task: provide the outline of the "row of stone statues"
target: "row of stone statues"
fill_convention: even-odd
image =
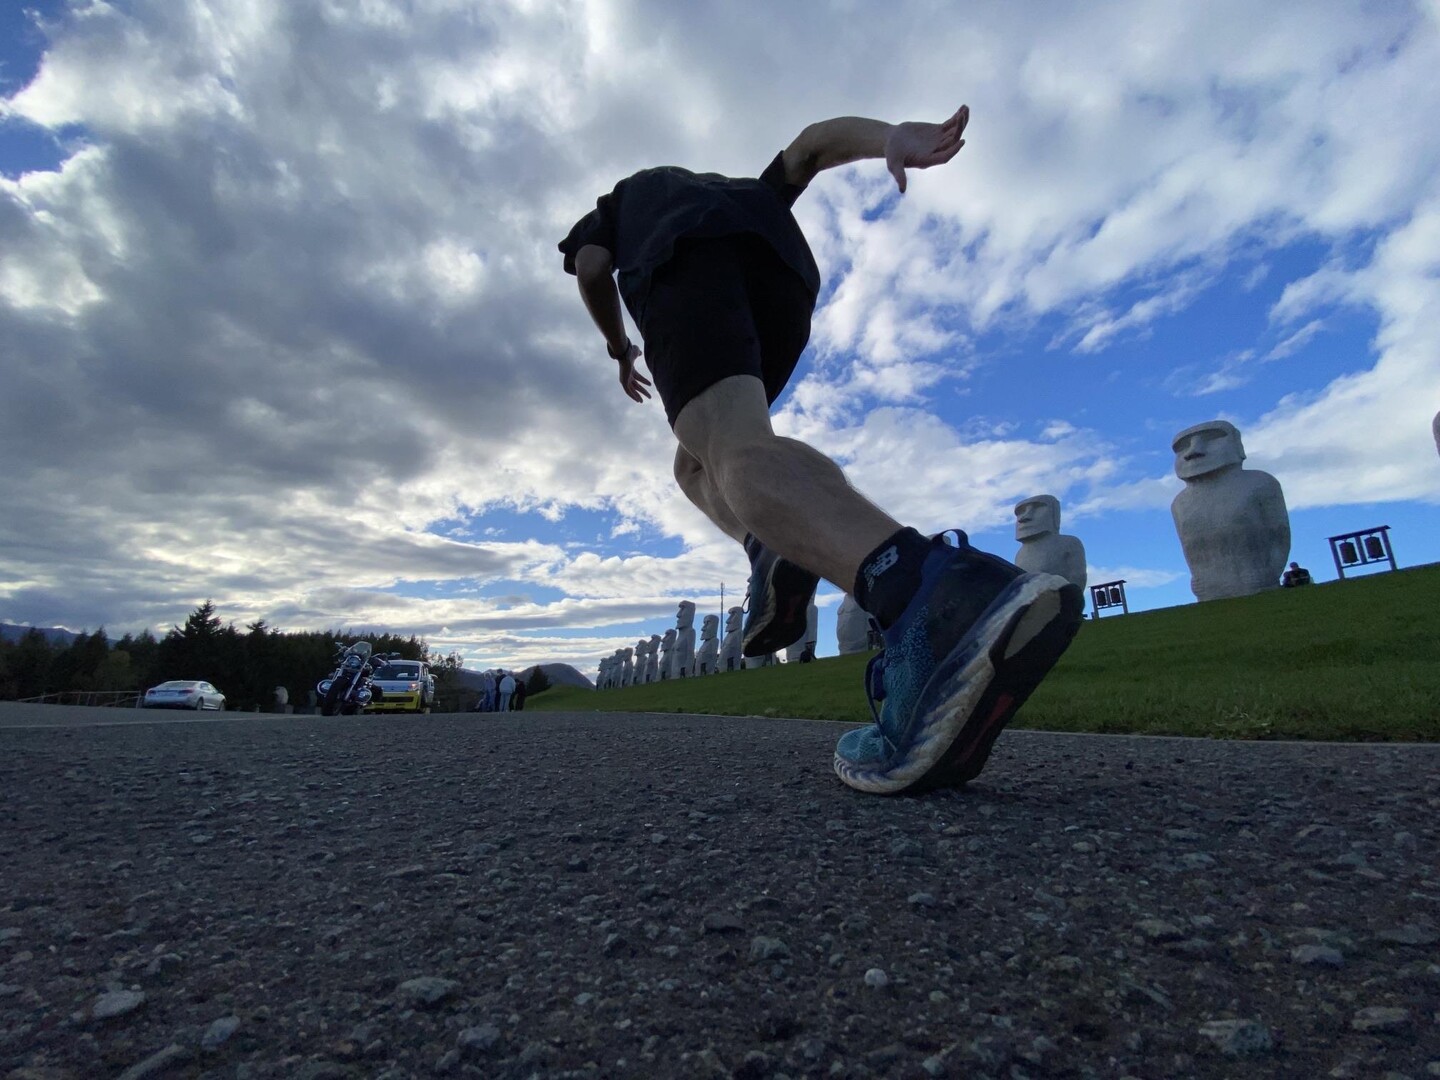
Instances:
[[[1200,601],[1249,595],[1279,586],[1291,545],[1289,517],[1280,483],[1267,472],[1242,468],[1246,456],[1239,430],[1228,421],[1214,420],[1181,430],[1172,441],[1175,474],[1186,484],[1171,504],[1172,519],[1191,575],[1191,590]],[[601,661],[598,687],[622,686],[740,669],[741,607],[728,609],[723,643],[717,639],[719,616],[705,616],[699,649],[695,649],[694,603],[681,602],[676,627]],[[1015,538],[1021,545],[1012,561],[1026,571],[1058,574],[1084,589],[1087,583],[1086,552],[1079,538],[1060,533],[1060,502],[1047,493],[1024,499],[1015,505]],[[841,655],[879,647],[878,632],[848,593],[837,610],[837,643]],[[787,650],[787,662],[815,657],[817,609],[812,602],[806,636]],[[743,667],[767,666],[778,661],[773,656],[744,660]],[[1440,451],[1440,417],[1433,421],[1437,447]]]
[[[742,607],[728,609],[723,643],[718,638],[719,616],[711,613],[703,618],[697,648],[694,624],[696,605],[689,601],[680,601],[675,626],[661,634],[640,639],[634,647],[620,649],[600,662],[596,682],[597,689],[608,689],[773,665],[779,661],[774,654],[756,658],[742,658],[741,651]],[[813,602],[809,605],[806,634],[786,650],[786,661],[804,662],[815,658],[818,635],[818,609]]]

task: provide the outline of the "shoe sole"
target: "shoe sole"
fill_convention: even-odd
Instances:
[[[1036,574],[1017,579],[987,610],[976,625],[939,664],[919,696],[916,707],[926,717],[905,759],[882,770],[858,768],[837,754],[834,763],[835,772],[848,785],[870,793],[891,794],[968,783],[982,772],[997,737],[1069,646],[1083,618],[1082,590],[1056,575]]]
[[[774,601],[763,610],[751,612],[746,626],[742,630],[742,656],[750,658],[762,657],[794,644],[802,638],[808,626],[808,606],[818,586],[818,577],[776,558],[761,593]],[[788,597],[782,605],[780,601],[782,595]],[[788,571],[782,579],[781,570]]]

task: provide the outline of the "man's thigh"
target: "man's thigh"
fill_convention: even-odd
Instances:
[[[674,430],[681,447],[707,468],[724,455],[727,448],[773,435],[764,384],[758,376],[736,375],[724,378],[712,384],[689,401],[681,410],[674,424]]]

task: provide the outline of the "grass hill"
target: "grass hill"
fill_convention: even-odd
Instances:
[[[1050,730],[1251,738],[1345,740],[1440,740],[1440,564],[1238,599],[1195,604],[1086,622],[1061,662],[1020,713],[1014,726]],[[557,687],[527,702],[529,709],[718,713],[869,722],[870,714],[861,686],[867,654],[602,692]]]

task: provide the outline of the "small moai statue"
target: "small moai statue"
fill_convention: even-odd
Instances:
[[[1277,587],[1289,555],[1291,537],[1288,513],[1280,483],[1266,472],[1241,468],[1246,456],[1238,429],[1226,421],[1216,420],[1184,429],[1173,440],[1175,472],[1186,484],[1171,504],[1172,517],[1191,575],[1191,590],[1199,601],[1250,595]]]
[[[604,658],[598,663],[595,685],[596,689],[606,689],[608,658]]]
[[[1083,590],[1087,583],[1086,556],[1082,542],[1077,537],[1060,534],[1060,505],[1056,496],[1038,495],[1023,500],[1015,506],[1015,538],[1022,543],[1013,563],[1027,572],[1054,574],[1063,577]]]
[[[837,612],[836,621],[837,644],[840,655],[864,652],[869,648],[869,617],[848,592],[844,597]]]
[[[818,641],[818,607],[812,600],[807,609],[806,630],[800,639],[785,648],[785,662],[807,662],[815,658]]]
[[[703,618],[700,634],[700,644],[696,654],[697,675],[708,675],[716,673],[718,664],[719,644],[717,639],[719,620],[716,614],[708,614]]]
[[[662,681],[674,677],[672,666],[677,631],[672,627],[664,633],[660,647],[659,670],[659,676]]]
[[[621,685],[626,688],[635,684],[633,653],[633,648],[626,648],[621,650],[621,660],[622,666]]]
[[[733,607],[728,610],[725,627],[726,632],[721,646],[719,670],[727,672],[741,670],[741,630],[743,613],[741,607]]]
[[[642,685],[647,682],[646,673],[648,642],[646,638],[640,638],[634,647],[634,685]]]
[[[645,683],[652,683],[660,681],[658,653],[661,641],[660,635],[652,634],[647,641],[645,659]]]
[[[694,676],[695,648],[696,633],[693,626],[697,606],[691,601],[680,601],[678,609],[675,643],[671,658],[672,668],[672,677],[679,678]]]

